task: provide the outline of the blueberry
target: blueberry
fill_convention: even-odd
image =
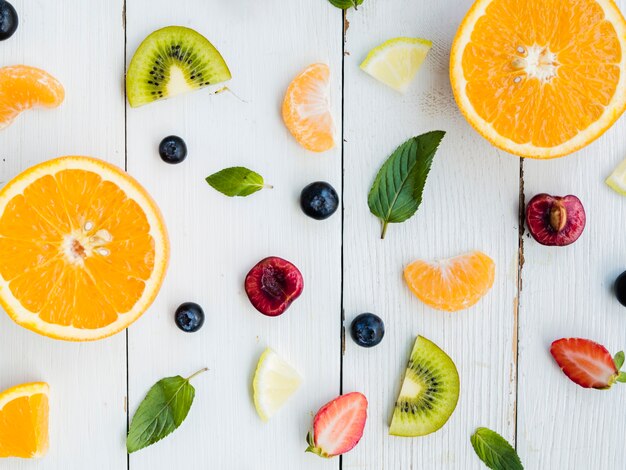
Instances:
[[[205,315],[202,309],[198,304],[191,302],[185,302],[178,307],[175,313],[175,320],[176,324],[182,331],[189,332],[196,332],[203,326]]]
[[[351,335],[354,341],[360,346],[369,348],[375,346],[381,342],[385,332],[384,323],[379,317],[371,313],[364,313],[357,316],[353,321],[351,325]]]
[[[167,163],[172,164],[178,164],[185,160],[187,153],[187,148],[185,142],[178,136],[171,135],[162,140],[159,146],[159,153],[162,160]]]
[[[614,284],[614,288],[615,294],[619,302],[624,306],[626,306],[626,271],[618,276]]]
[[[300,198],[300,204],[304,213],[310,217],[317,220],[322,220],[326,219],[335,213],[339,205],[339,198],[336,191],[329,183],[323,182],[315,182],[308,185],[302,190]]]
[[[12,5],[4,0],[0,0],[0,41],[5,40],[9,38],[13,35],[16,30],[18,26],[18,16],[16,11]]]

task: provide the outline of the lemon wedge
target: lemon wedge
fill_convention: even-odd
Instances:
[[[611,174],[605,181],[608,186],[612,189],[618,193],[622,195],[626,195],[626,159],[619,164]]]
[[[417,38],[400,37],[386,41],[371,51],[359,67],[373,77],[381,82],[402,93],[405,92],[423,63],[433,43],[428,40]]]
[[[295,392],[301,385],[302,379],[298,372],[275,352],[271,348],[267,348],[262,354],[258,362],[253,382],[254,402],[256,410],[262,420],[267,421],[276,413]]]

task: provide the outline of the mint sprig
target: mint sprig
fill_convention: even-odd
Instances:
[[[363,0],[329,0],[330,3],[334,6],[341,9],[345,10],[353,7],[356,11],[358,5],[361,5],[363,2]]]
[[[443,131],[433,131],[408,140],[397,148],[385,162],[379,171],[368,195],[368,204],[371,212],[381,220],[382,226],[381,238],[384,239],[389,223],[398,223],[403,222],[413,216],[421,204],[423,191],[432,162],[439,145],[445,134]]]
[[[250,195],[264,188],[272,188],[272,186],[265,184],[263,177],[259,174],[251,170],[244,167],[231,167],[222,170],[207,177],[206,180],[208,184],[218,191],[227,196],[232,197],[238,196],[243,197]]]
[[[501,436],[497,433],[487,428],[481,427],[474,432],[470,439],[472,445],[477,455],[485,464],[489,468],[493,470],[523,470],[522,464],[514,448]]]
[[[194,400],[195,388],[190,384],[190,380],[209,369],[203,368],[187,378],[179,376],[164,378],[151,387],[146,396],[139,406],[133,417],[128,434],[126,443],[128,453],[132,453],[151,445],[166,437],[178,428],[186,418]]]

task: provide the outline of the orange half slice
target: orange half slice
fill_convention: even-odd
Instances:
[[[79,341],[99,339],[121,331],[142,315],[157,295],[165,274],[169,255],[169,246],[164,222],[157,206],[145,190],[129,175],[108,163],[88,157],[63,157],[34,166],[8,183],[0,193],[0,303],[15,322],[38,333],[58,339]]]
[[[626,109],[626,23],[614,0],[477,0],[460,26],[452,47],[450,70],[453,91],[460,109],[472,126],[495,146],[518,156],[544,159],[567,155],[587,145],[604,133]]]

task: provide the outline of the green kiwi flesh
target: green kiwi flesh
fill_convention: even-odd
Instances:
[[[230,80],[231,74],[227,65],[218,50],[203,36],[192,29],[180,26],[169,26],[153,32],[140,44],[131,61],[127,72],[126,83],[127,96],[131,107],[136,107],[183,93]]]
[[[435,344],[422,336],[418,336],[415,342],[407,368],[402,387],[396,402],[389,433],[396,436],[411,437],[427,435],[440,429],[447,421],[457,405],[460,386],[458,373],[455,365],[449,356]]]

